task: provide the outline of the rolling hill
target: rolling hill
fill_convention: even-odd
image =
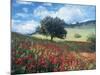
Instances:
[[[91,21],[79,22],[81,23],[78,22],[74,24],[66,24],[65,27],[69,28],[80,27],[78,28],[83,27],[95,27],[96,25],[96,20],[89,20]]]

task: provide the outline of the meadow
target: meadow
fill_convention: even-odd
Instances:
[[[95,69],[96,67],[96,55],[95,50],[93,50],[91,49],[92,43],[88,42],[74,41],[51,41],[47,39],[40,39],[35,37],[27,36],[13,32],[12,33],[11,45],[12,55],[12,69],[12,74],[19,74],[36,73],[53,72],[59,72],[64,71],[87,70]]]
[[[95,26],[85,26],[81,27],[69,28],[65,28],[67,31],[68,32],[66,38],[64,39],[55,38],[54,41],[82,41],[80,42],[84,41],[82,42],[87,42],[87,38],[92,34],[95,34],[96,28],[95,30]],[[50,37],[51,36],[46,36],[39,34],[35,34],[31,36],[38,38],[39,39],[48,39],[49,41]],[[79,35],[81,37],[75,37],[75,35]]]

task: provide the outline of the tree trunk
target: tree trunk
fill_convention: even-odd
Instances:
[[[53,41],[53,36],[51,36],[51,41]]]

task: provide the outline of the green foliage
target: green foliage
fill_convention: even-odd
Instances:
[[[90,43],[95,43],[96,41],[96,35],[95,34],[91,34],[90,36],[89,34],[87,41],[92,42]]]
[[[92,42],[92,45],[90,45],[90,48],[95,51],[96,49],[96,35],[94,34],[89,35],[91,36],[88,36],[87,42],[88,40],[91,44]]]
[[[45,17],[44,19],[42,19],[40,23],[41,23],[41,28],[40,32],[45,35],[50,35],[51,36],[51,40],[53,40],[54,37],[56,37],[64,39],[66,36],[67,32],[64,28],[64,26],[66,23],[62,20],[57,17],[55,18],[53,18],[49,16]]]
[[[81,35],[79,34],[75,34],[74,37],[77,38],[81,38]]]

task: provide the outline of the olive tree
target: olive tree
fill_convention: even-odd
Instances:
[[[43,18],[40,23],[41,24],[40,33],[41,33],[48,36],[48,34],[51,38],[52,41],[54,37],[57,37],[63,39],[66,37],[67,32],[64,28],[64,27],[66,24],[63,19],[62,21],[61,19],[57,17],[53,18],[53,17],[48,16],[44,18]]]

